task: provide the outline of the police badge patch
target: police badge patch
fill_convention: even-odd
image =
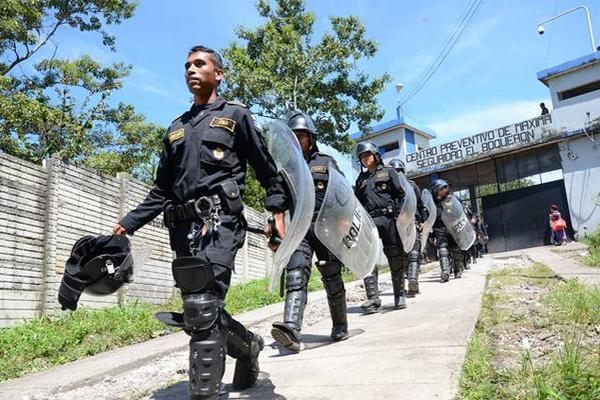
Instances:
[[[182,128],[179,129],[169,134],[168,137],[169,143],[173,143],[175,141],[184,137],[184,129]]]
[[[214,117],[211,121],[210,123],[210,127],[216,127],[225,129],[233,133],[236,125],[236,123],[234,120],[227,118]]]

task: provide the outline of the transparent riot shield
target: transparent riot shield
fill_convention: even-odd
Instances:
[[[330,168],[328,186],[322,205],[314,225],[314,233],[318,240],[324,245],[347,267],[359,278],[363,278],[371,273],[379,254],[381,246],[377,229],[369,215],[355,196],[349,182],[334,168]]]
[[[396,226],[405,252],[407,253],[411,251],[414,245],[416,237],[415,215],[417,204],[416,196],[413,189],[404,174],[398,173],[400,185],[405,194],[404,198],[400,207],[400,211],[396,221]]]
[[[475,240],[476,234],[473,227],[466,214],[460,201],[454,195],[448,195],[446,199],[442,202],[443,208],[442,216],[441,217],[444,224],[458,245],[462,250],[466,250],[471,247]]]
[[[303,157],[301,149],[295,135],[284,122],[277,120],[271,122],[268,126],[268,149],[286,183],[291,200],[291,204],[286,217],[286,235],[274,255],[269,288],[272,292],[277,289],[281,275],[291,256],[305,236],[310,226],[315,204],[315,192],[311,173],[306,162]]]
[[[428,217],[423,223],[421,227],[421,240],[422,242],[421,251],[425,253],[426,247],[426,242],[428,237],[431,232],[437,216],[437,209],[432,196],[431,192],[427,189],[422,190],[421,198],[424,206],[428,212]]]

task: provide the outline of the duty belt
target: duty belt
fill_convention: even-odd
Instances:
[[[221,210],[221,202],[219,196],[215,194],[211,196],[204,196],[197,199],[189,200],[184,203],[176,205],[170,204],[166,205],[164,211],[164,223],[167,228],[176,228],[177,222],[190,221],[197,221],[199,220],[206,223],[207,221],[215,218]]]
[[[369,211],[369,215],[373,218],[379,217],[382,216],[391,216],[393,217],[395,213],[393,205],[386,206],[388,207],[373,210]]]

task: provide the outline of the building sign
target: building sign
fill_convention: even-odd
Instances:
[[[551,113],[538,117],[476,134],[471,136],[445,143],[410,154],[406,156],[407,171],[422,172],[437,170],[452,164],[458,164],[464,161],[479,158],[483,158],[492,154],[503,152],[542,141],[554,134],[550,130],[552,123]]]

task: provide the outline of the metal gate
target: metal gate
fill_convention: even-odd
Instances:
[[[551,232],[548,217],[550,205],[556,204],[569,227],[566,233],[572,238],[572,232],[569,211],[563,180],[551,182],[494,194],[482,197],[482,204],[484,220],[486,224],[489,238],[488,252],[501,252],[549,244]]]

